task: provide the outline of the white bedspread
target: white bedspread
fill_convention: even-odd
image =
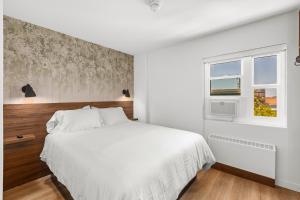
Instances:
[[[50,169],[58,179],[62,183],[66,186],[75,200],[175,200],[184,187],[196,174],[205,164],[209,165],[216,161],[206,142],[201,135],[185,131],[135,122],[126,122],[126,123],[85,131],[66,133],[59,133],[49,134],[46,138],[44,148],[41,155],[41,159],[46,162]]]

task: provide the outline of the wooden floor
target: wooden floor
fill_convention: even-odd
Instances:
[[[184,195],[181,200],[300,200],[300,193],[281,188],[274,188],[241,178],[220,171],[213,169],[208,170],[210,171],[198,173],[196,180],[186,193]],[[49,176],[42,178],[4,192],[4,200],[64,200],[52,182]]]
[[[198,173],[196,181],[193,184],[185,194],[181,200],[300,200],[300,193],[277,187],[271,187],[252,181],[219,171],[211,168],[208,172],[202,172]]]

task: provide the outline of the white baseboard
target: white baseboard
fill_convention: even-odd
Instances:
[[[295,191],[300,192],[300,184],[294,183],[289,181],[281,180],[276,180],[276,185],[281,186],[281,187],[289,189]]]

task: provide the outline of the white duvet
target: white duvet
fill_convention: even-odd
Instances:
[[[86,131],[71,132],[67,133],[58,132],[50,134],[46,138],[44,148],[41,154],[41,159],[46,162],[50,169],[60,182],[65,185],[75,200],[175,200],[181,191],[185,186],[196,174],[201,169],[205,166],[210,166],[215,160],[213,155],[206,142],[201,135],[185,131],[135,122],[127,122],[121,124],[94,129]]]

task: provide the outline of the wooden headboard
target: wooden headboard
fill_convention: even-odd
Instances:
[[[133,115],[133,101],[113,101],[111,102],[87,102],[65,103],[52,103],[30,104],[7,104],[3,105],[4,119],[4,190],[6,190],[16,186],[46,175],[50,173],[49,169],[47,167],[40,159],[40,154],[42,150],[46,134],[46,123],[57,110],[62,110],[77,109],[89,105],[101,108],[112,107],[123,107],[124,110],[128,118],[132,119]],[[24,135],[23,139],[16,139],[16,135]]]

